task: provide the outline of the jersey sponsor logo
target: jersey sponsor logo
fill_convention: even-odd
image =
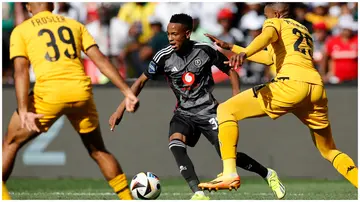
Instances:
[[[193,84],[195,80],[195,76],[194,74],[190,72],[187,72],[183,74],[182,77],[183,83],[190,86],[191,85]]]
[[[155,74],[156,72],[156,68],[157,66],[156,65],[152,60],[149,65],[148,72],[151,74]]]

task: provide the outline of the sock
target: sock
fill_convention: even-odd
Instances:
[[[223,122],[219,127],[219,139],[221,154],[223,162],[223,175],[234,174],[232,173],[237,173],[236,168],[236,153],[238,138],[238,126],[237,122],[233,121],[226,121],[228,122]]]
[[[195,194],[197,194],[205,196],[204,192],[202,191],[196,191]]]
[[[273,171],[269,170],[268,169],[266,177],[265,178],[265,179],[269,179],[270,175],[271,177],[272,172]]]
[[[333,160],[332,163],[336,170],[340,173],[352,184],[357,188],[358,188],[358,169],[355,165],[353,161],[347,154],[343,153],[340,153],[336,155]]]
[[[192,162],[187,153],[185,143],[180,140],[174,139],[169,143],[169,148],[173,154],[173,155],[180,170],[180,172],[183,177],[187,182],[192,191],[195,193],[198,191],[202,191],[197,187],[200,182],[197,176]]]
[[[125,175],[124,173],[117,176],[113,179],[109,181],[109,185],[110,185],[121,200],[133,200],[133,198],[128,186],[127,180]]]
[[[2,182],[2,200],[11,200],[10,194],[9,193],[6,187],[4,182]]]
[[[240,152],[238,152],[236,156],[236,165],[248,171],[257,173],[259,175],[264,178],[266,178],[268,174],[268,169],[266,168],[258,162],[244,153]]]

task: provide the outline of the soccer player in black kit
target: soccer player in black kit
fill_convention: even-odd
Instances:
[[[203,200],[210,199],[198,188],[199,180],[195,172],[194,166],[187,153],[186,146],[194,147],[202,134],[206,137],[215,148],[220,156],[218,136],[218,128],[216,114],[218,103],[212,94],[214,83],[211,68],[214,65],[229,76],[231,81],[234,96],[240,92],[239,85],[239,78],[236,72],[223,62],[229,60],[214,47],[210,44],[194,42],[190,40],[193,20],[189,15],[183,14],[175,14],[171,18],[167,28],[168,37],[170,45],[157,52],[154,56],[148,67],[140,77],[134,83],[131,88],[137,96],[145,84],[150,79],[154,79],[159,75],[164,75],[166,78],[177,99],[178,103],[172,119],[170,122],[169,137],[169,148],[173,154],[182,175],[195,195],[190,199],[197,200]],[[274,170],[266,168],[244,153],[237,152],[237,166],[249,171],[257,173],[267,181],[270,187],[276,195],[277,189],[284,189]],[[126,108],[123,101],[110,118],[109,123],[111,130],[119,123]]]

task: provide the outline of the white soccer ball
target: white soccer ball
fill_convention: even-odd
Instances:
[[[154,173],[150,172],[141,172],[134,176],[132,180],[130,185],[130,189],[134,198],[136,199],[143,200],[154,200],[158,198],[161,192],[161,187],[159,179]]]

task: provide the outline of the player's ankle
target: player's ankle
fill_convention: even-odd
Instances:
[[[205,196],[205,193],[202,191],[197,191],[194,193],[200,195]]]
[[[272,170],[268,169],[267,170],[268,172],[265,178],[265,179],[269,179],[270,178],[272,174]]]
[[[230,173],[225,173],[221,176],[230,177],[238,177],[239,176],[237,172],[232,172]]]

